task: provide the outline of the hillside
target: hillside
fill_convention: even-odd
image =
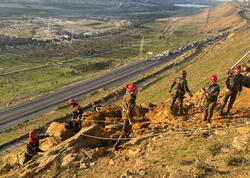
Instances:
[[[221,117],[218,116],[218,107],[216,109],[212,123],[208,124],[202,121],[202,110],[201,94],[197,93],[189,100],[184,103],[185,117],[170,114],[169,107],[169,101],[161,102],[155,102],[148,104],[142,104],[136,108],[134,119],[135,120],[129,140],[121,146],[120,152],[113,151],[113,143],[120,134],[119,125],[121,125],[121,107],[114,105],[110,105],[99,108],[98,113],[92,112],[84,112],[82,120],[82,124],[84,128],[80,132],[73,136],[72,132],[64,129],[64,124],[53,122],[46,133],[51,136],[41,141],[41,148],[48,151],[43,154],[40,154],[34,159],[23,166],[20,165],[23,159],[23,151],[25,147],[19,148],[18,150],[3,157],[4,165],[1,171],[1,176],[38,177],[45,175],[64,177],[70,177],[74,174],[83,177],[98,177],[102,176],[115,177],[120,176],[125,173],[127,176],[132,175],[140,177],[147,176],[175,176],[179,177],[186,176],[197,177],[226,175],[232,177],[240,173],[244,177],[249,176],[249,137],[250,129],[249,124],[250,120],[249,115],[249,100],[244,100],[250,97],[249,89],[244,89],[242,95],[238,97],[237,101],[232,111],[233,116]],[[11,172],[7,171],[11,168]]]
[[[226,71],[241,57],[249,50],[250,46],[249,43],[250,27],[248,26],[242,30],[241,30],[230,35],[224,40],[218,42],[214,44],[210,44],[207,48],[203,49],[201,53],[198,55],[191,61],[178,68],[169,72],[164,76],[155,81],[153,85],[149,86],[142,91],[138,97],[138,103],[158,101],[163,101],[170,97],[167,93],[169,86],[170,88],[171,83],[178,74],[180,69],[185,69],[188,73],[187,79],[189,83],[189,88],[193,91],[199,91],[203,85],[207,82],[209,75],[216,74],[219,80],[219,83],[223,88],[226,75]],[[245,63],[250,59],[247,57],[242,63]],[[197,80],[197,76],[199,76],[199,80]]]
[[[113,151],[113,145],[121,133],[120,128],[122,124],[120,100],[114,99],[114,103],[100,107],[98,112],[87,111],[83,113],[82,123],[83,129],[74,135],[72,130],[64,130],[65,123],[52,122],[45,133],[51,136],[42,140],[40,147],[47,151],[39,154],[26,164],[22,166],[24,146],[2,157],[3,166],[0,170],[0,177],[124,177],[168,177],[172,178],[207,177],[236,177],[243,178],[250,177],[250,144],[250,109],[249,104],[250,92],[249,88],[243,88],[242,94],[238,96],[231,115],[222,117],[218,114],[223,95],[225,91],[224,84],[227,70],[244,54],[250,49],[250,27],[246,26],[223,39],[201,46],[190,61],[167,72],[149,85],[141,89],[137,98],[137,104],[134,116],[135,123],[130,134],[130,138],[124,140],[119,151]],[[173,113],[169,111],[170,96],[167,92],[173,79],[178,76],[181,69],[185,69],[187,73],[188,86],[195,95],[191,98],[187,95],[184,101],[184,116],[177,115],[175,106]],[[211,123],[202,122],[203,112],[203,98],[199,89],[208,81],[210,74],[217,74],[221,91],[216,109]],[[217,19],[219,23],[216,23],[216,18],[211,16],[204,28],[197,29],[202,31],[206,29],[212,33],[218,33],[225,30],[232,30],[246,22],[238,17],[238,11],[229,6],[225,6],[228,13],[221,15],[219,6],[212,11],[218,14]],[[57,109],[48,114],[44,118],[55,115],[62,111],[67,112],[72,111],[64,105],[63,110]],[[173,32],[177,37],[182,27],[177,24],[176,23]],[[182,26],[191,25],[192,19],[184,18]],[[79,101],[81,105],[91,101],[88,95],[86,99]],[[245,64],[250,60],[249,55],[241,64]],[[249,77],[249,72],[243,74]],[[29,122],[24,129],[30,126]],[[206,17],[204,12],[202,19]],[[224,16],[227,20],[223,21]],[[103,93],[108,92],[104,89]],[[13,129],[13,133],[17,130]]]
[[[235,19],[239,18],[238,10],[229,5],[225,5],[225,9],[224,13],[228,14],[227,20],[223,24],[224,31],[219,26],[213,26],[213,30],[208,32],[206,24],[208,12],[207,8],[202,10],[201,14],[197,14],[192,16],[185,16],[185,12],[191,10],[182,10],[178,15],[186,17],[178,17],[162,18],[146,24],[135,24],[140,26],[132,29],[133,31],[127,34],[113,35],[108,38],[91,40],[84,40],[81,42],[73,43],[73,45],[56,45],[52,44],[48,46],[31,49],[14,53],[13,52],[1,53],[0,58],[1,62],[0,67],[0,74],[14,72],[10,75],[0,78],[0,93],[1,97],[0,104],[1,109],[17,105],[24,102],[27,102],[33,99],[48,95],[49,93],[58,91],[81,82],[86,79],[95,77],[104,73],[108,73],[110,69],[114,69],[118,66],[127,65],[130,63],[147,58],[147,52],[151,52],[155,55],[161,53],[165,50],[170,50],[181,47],[191,42],[207,38],[207,37],[217,35],[218,33],[228,31],[240,26],[245,26],[246,20],[241,19],[237,22],[228,21],[229,18]],[[213,24],[219,18],[221,23],[224,17],[217,13],[217,17],[212,13],[219,10],[211,10],[210,16],[214,16],[208,21],[208,25]],[[91,69],[89,66],[87,71],[81,70],[82,66],[87,66],[91,63],[97,65],[101,63],[103,67],[97,70]],[[103,25],[96,21],[83,19],[81,21],[87,24],[96,24]],[[17,31],[25,34],[24,28],[27,29],[23,21],[17,24],[23,27]],[[142,55],[140,55],[140,46],[142,43],[144,37],[144,45]],[[39,19],[44,21],[47,27],[47,19]],[[214,9],[221,9],[220,5]],[[74,25],[68,23],[69,27]],[[13,25],[16,26],[16,24],[13,20]],[[24,71],[20,73],[14,71]],[[106,66],[107,61],[110,65]],[[9,32],[12,30],[5,29]],[[34,67],[39,69],[34,70]]]

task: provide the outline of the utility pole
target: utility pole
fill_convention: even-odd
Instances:
[[[143,53],[144,45],[144,35],[143,38],[142,38],[139,52],[139,57],[141,58]]]
[[[50,39],[51,33],[51,18],[49,16],[48,27],[48,36]]]

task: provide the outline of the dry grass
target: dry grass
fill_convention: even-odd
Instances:
[[[165,76],[161,78],[152,85],[144,89],[140,94],[137,99],[138,103],[158,101],[164,101],[170,97],[167,92],[172,82],[177,75],[178,77],[180,69],[184,69],[188,72],[187,77],[189,87],[193,93],[194,92],[200,90],[203,85],[208,81],[210,75],[216,74],[218,78],[220,85],[223,89],[224,85],[223,83],[226,76],[226,71],[241,57],[249,50],[250,46],[249,42],[250,38],[250,27],[246,27],[246,28],[231,35],[225,40],[212,44],[206,48],[196,57],[191,61],[181,67],[177,68],[174,70],[168,72]],[[249,60],[248,56],[243,62]]]

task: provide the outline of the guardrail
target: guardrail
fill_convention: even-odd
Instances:
[[[241,57],[242,58],[238,60],[231,68],[232,69],[242,61],[250,52],[249,50],[245,55]]]

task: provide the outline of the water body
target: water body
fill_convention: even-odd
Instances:
[[[207,8],[212,6],[203,5],[191,4],[174,4],[174,6],[181,7],[185,7],[198,8]]]

